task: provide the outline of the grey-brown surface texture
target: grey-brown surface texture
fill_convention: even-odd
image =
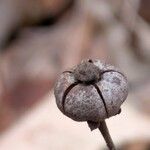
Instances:
[[[100,61],[101,60],[94,60],[89,59],[81,61],[81,63],[74,67],[70,70],[63,72],[58,79],[55,85],[54,92],[56,98],[56,102],[58,107],[62,113],[76,121],[86,121],[99,122],[105,119],[120,113],[121,105],[125,100],[128,94],[128,85],[127,80],[123,73],[122,73],[115,67]]]

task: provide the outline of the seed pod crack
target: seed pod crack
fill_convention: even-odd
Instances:
[[[70,85],[65,91],[62,98],[62,108],[64,115],[65,113],[65,102],[67,94],[71,91],[71,89],[75,87],[78,83],[74,83]]]
[[[124,74],[118,71],[111,69],[107,70],[101,72],[101,76],[105,73],[112,72],[116,72],[120,74],[125,77]]]
[[[106,113],[108,119],[109,116],[109,113],[107,108],[106,103],[101,91],[100,91],[99,87],[95,84],[93,84],[93,85],[97,91],[99,95],[102,100]]]
[[[74,73],[71,71],[65,71],[62,73]]]

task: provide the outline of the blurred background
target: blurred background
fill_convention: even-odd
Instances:
[[[100,59],[117,66],[125,73],[129,80],[130,92],[121,114],[108,120],[108,125],[115,143],[120,150],[150,150],[150,0],[35,0],[1,0],[0,3],[0,150],[72,150],[79,149],[94,150],[105,149],[105,143],[102,137],[98,131],[90,132],[86,123],[77,123],[62,115],[56,106],[53,91],[53,87],[58,74],[64,70],[75,65],[85,58]]]

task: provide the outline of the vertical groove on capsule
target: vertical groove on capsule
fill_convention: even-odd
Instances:
[[[108,119],[109,115],[107,107],[104,99],[102,93],[99,88],[96,84],[93,84],[93,85],[96,89],[100,97],[101,98],[104,105],[104,106],[106,113]]]
[[[62,110],[65,115],[65,102],[67,94],[69,93],[71,89],[77,85],[79,83],[74,83],[70,85],[65,91],[62,98]]]

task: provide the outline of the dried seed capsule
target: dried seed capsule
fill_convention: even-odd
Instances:
[[[123,103],[127,96],[128,92],[128,86],[126,77],[117,69],[114,67],[110,65],[105,64],[98,60],[85,60],[75,67],[74,67],[73,71],[67,71],[61,74],[57,81],[54,89],[54,93],[56,98],[56,102],[59,109],[66,115],[74,120],[79,121],[85,121],[100,122],[100,121],[115,115],[120,111],[121,104]]]

